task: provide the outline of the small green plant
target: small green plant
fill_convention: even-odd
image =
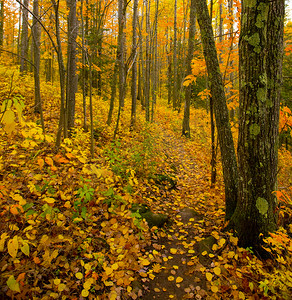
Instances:
[[[122,197],[120,195],[116,195],[115,190],[114,192],[113,188],[110,188],[105,192],[102,194],[107,198],[103,201],[110,207],[113,206],[114,208],[118,207],[119,204],[126,204]]]
[[[86,219],[87,209],[85,205],[90,201],[92,200],[94,193],[94,189],[87,184],[83,183],[85,184],[77,190],[77,198],[74,202],[73,204],[75,211],[75,212],[73,215],[73,219],[74,219],[80,215],[83,219]]]

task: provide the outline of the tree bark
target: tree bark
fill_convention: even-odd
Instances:
[[[260,244],[262,239],[260,235],[266,236],[271,231],[275,230],[277,226],[277,217],[276,213],[277,199],[273,193],[277,188],[278,134],[280,91],[282,76],[283,35],[284,13],[284,0],[273,1],[257,0],[258,1],[242,2],[241,31],[239,49],[240,64],[239,75],[240,81],[239,134],[238,151],[239,173],[239,199],[237,207],[232,219],[239,236],[241,246],[256,246]]]
[[[24,8],[28,8],[29,4],[29,0],[24,0],[23,5],[24,6],[22,9],[22,23],[21,42],[21,51],[20,68],[20,72],[22,73],[27,72],[27,68],[28,48],[29,44],[28,41],[28,10]]]
[[[66,119],[68,133],[70,134],[71,129],[74,127],[75,111],[75,96],[77,89],[77,83],[76,64],[77,46],[76,41],[78,29],[77,17],[76,6],[76,0],[67,0],[67,6],[69,7],[68,24],[68,32],[67,63],[67,86],[66,101],[67,121]]]
[[[188,47],[187,66],[186,74],[189,75],[193,72],[192,71],[191,65],[193,57],[195,40],[194,41],[196,29],[196,23],[195,4],[195,0],[191,0],[190,11],[190,18]],[[189,84],[185,89],[185,97],[184,114],[182,130],[182,135],[183,135],[189,138],[191,136],[190,131],[190,107],[192,92],[192,84]]]
[[[138,12],[138,0],[134,0],[133,12],[132,31],[133,36],[132,39],[132,52],[134,59],[133,57],[132,76],[132,85],[131,89],[132,97],[131,118],[131,122],[130,126],[132,129],[135,124],[136,120],[137,95],[137,58],[136,60],[137,52],[137,32]]]
[[[37,19],[39,15],[39,2],[38,0],[34,0],[33,5],[33,13],[34,13],[32,29],[32,37],[33,35],[32,43],[34,58],[34,71],[35,93],[35,105],[34,109],[35,113],[40,113],[42,108],[41,107],[41,103],[40,82],[40,44],[41,32],[41,28],[40,24],[36,21],[36,17]]]
[[[173,109],[177,109],[178,107],[178,72],[177,53],[177,0],[175,0],[174,5],[174,30],[173,49]]]
[[[4,0],[1,0],[0,3],[0,46],[3,46],[4,30]]]
[[[217,129],[221,153],[223,173],[225,188],[226,214],[226,219],[229,220],[233,214],[236,207],[237,200],[238,184],[237,165],[234,144],[229,119],[229,114],[226,101],[222,76],[219,66],[219,64],[214,39],[213,31],[210,17],[208,11],[206,0],[195,0],[195,7],[197,12],[197,17],[200,29],[204,55],[206,63],[208,75],[210,83],[211,95],[214,101],[214,109]]]

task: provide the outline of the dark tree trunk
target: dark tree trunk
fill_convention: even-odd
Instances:
[[[229,121],[229,114],[226,101],[222,76],[219,68],[219,64],[215,45],[211,21],[207,7],[206,0],[196,0],[195,3],[197,13],[197,17],[200,29],[204,55],[206,62],[211,91],[211,95],[214,101],[214,109],[217,129],[221,153],[223,172],[225,187],[226,215],[226,219],[229,220],[233,214],[237,204],[238,181],[236,157],[231,129]]]
[[[34,0],[33,5],[33,11],[34,15],[33,19],[32,34],[33,38],[32,39],[32,43],[34,58],[34,71],[35,93],[35,104],[34,111],[37,113],[41,113],[41,108],[42,110],[41,103],[40,82],[40,44],[41,32],[41,28],[40,24],[36,21],[36,17],[37,19],[39,15],[39,4],[38,0]]]
[[[76,41],[78,29],[77,17],[76,8],[76,0],[67,0],[67,6],[69,7],[68,24],[68,33],[67,64],[67,93],[66,93],[67,127],[68,133],[74,127],[75,111],[75,96],[77,89],[77,83],[76,64],[77,46]]]
[[[186,61],[187,67],[186,74],[189,75],[192,73],[191,63],[193,58],[195,37],[196,27],[195,3],[195,0],[191,0],[190,13],[189,33],[188,50],[187,63]],[[184,114],[182,130],[182,135],[187,136],[185,137],[190,137],[190,107],[192,92],[192,84],[190,84],[186,87],[185,92],[185,99]]]
[[[29,0],[25,0],[23,1],[22,16],[22,23],[21,42],[21,50],[20,69],[20,73],[27,72],[27,67],[28,49],[29,45],[28,40],[28,10],[24,8],[28,8],[29,4]]]
[[[4,30],[4,0],[1,0],[0,3],[0,46],[3,46]]]
[[[261,242],[260,234],[266,235],[276,229],[277,219],[276,212],[277,201],[273,191],[277,190],[278,134],[280,91],[282,76],[283,34],[284,14],[284,0],[272,1],[258,0],[251,2],[243,2],[241,21],[241,32],[239,49],[240,61],[240,90],[238,160],[239,164],[239,201],[232,220],[239,235],[239,241],[242,246],[258,246]]]
[[[132,65],[132,84],[131,89],[132,97],[131,118],[131,122],[130,126],[132,129],[135,124],[136,120],[137,95],[137,58],[136,60],[137,52],[137,32],[138,12],[138,0],[134,0],[133,13],[132,34],[133,34],[132,43],[133,67]]]

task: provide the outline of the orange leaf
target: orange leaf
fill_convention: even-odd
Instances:
[[[43,168],[44,164],[44,160],[40,158],[38,158],[37,162],[41,170]]]

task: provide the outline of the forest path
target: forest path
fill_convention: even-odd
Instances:
[[[162,149],[167,161],[167,166],[163,171],[167,174],[175,175],[177,179],[177,186],[168,193],[168,198],[156,203],[156,207],[170,216],[171,220],[169,226],[166,226],[165,231],[153,235],[152,244],[149,250],[149,255],[154,258],[155,263],[150,266],[145,267],[144,271],[152,274],[148,279],[144,278],[144,293],[141,299],[205,299],[208,294],[206,286],[206,277],[203,271],[204,267],[199,260],[199,248],[198,243],[208,231],[206,227],[212,225],[212,220],[208,220],[208,209],[205,207],[212,205],[205,200],[210,196],[205,192],[210,190],[209,186],[208,165],[204,152],[200,145],[190,141],[159,123],[159,148]],[[211,262],[208,258],[203,264],[208,267]]]

